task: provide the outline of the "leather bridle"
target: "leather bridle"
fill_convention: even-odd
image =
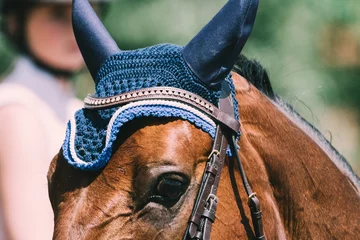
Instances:
[[[216,133],[211,153],[206,164],[201,183],[183,240],[193,239],[202,240],[206,240],[210,239],[211,229],[216,217],[215,216],[218,202],[217,193],[221,174],[225,161],[228,146],[230,146],[232,155],[237,161],[240,171],[241,178],[247,194],[254,230],[255,238],[261,240],[266,240],[264,233],[262,223],[262,215],[258,198],[251,188],[246,177],[237,149],[237,143],[236,138],[240,129],[240,123],[234,117],[234,112],[230,92],[224,83],[222,89],[223,94],[220,98],[219,103],[217,107],[195,94],[181,89],[169,87],[159,87],[147,88],[105,98],[100,98],[89,95],[85,98],[85,108],[97,110],[119,106],[123,106],[129,103],[136,102],[154,100],[162,100],[182,103],[203,113],[212,119],[216,124]]]

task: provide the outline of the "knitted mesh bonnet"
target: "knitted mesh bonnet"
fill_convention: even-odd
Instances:
[[[215,105],[219,102],[220,92],[219,83],[224,82],[230,87],[234,107],[235,119],[239,119],[234,87],[231,78],[230,71],[236,57],[240,52],[249,34],[249,30],[242,31],[241,38],[245,32],[245,40],[239,41],[229,44],[219,47],[217,56],[212,55],[212,61],[206,61],[205,57],[209,57],[209,49],[201,49],[197,39],[209,31],[214,31],[211,22],[185,47],[169,44],[163,44],[131,51],[120,51],[95,14],[87,1],[75,0],[73,6],[73,22],[75,35],[86,63],[95,81],[95,97],[109,97],[131,91],[145,88],[162,86],[179,88],[196,94]],[[175,102],[171,103],[153,102],[155,103],[141,104],[131,103],[124,106],[101,110],[80,109],[76,112],[74,118],[69,121],[63,146],[63,154],[68,163],[76,168],[87,170],[98,170],[104,167],[111,157],[113,143],[121,132],[121,127],[126,123],[136,118],[153,117],[174,117],[188,121],[214,138],[216,125],[213,121],[194,109],[183,107]],[[228,15],[227,11],[233,11],[233,7],[238,7],[245,12],[254,7],[253,0],[246,4],[242,1],[232,0],[226,5],[212,21],[224,18],[223,14]],[[218,64],[219,59],[224,54],[228,57],[226,63]],[[224,28],[222,35],[233,35],[233,30]],[[200,48],[200,58],[193,55],[195,51],[194,48]],[[249,23],[241,23],[241,29],[248,27]],[[206,64],[200,64],[203,60]],[[254,17],[252,12],[250,18]],[[250,25],[254,23],[250,21]]]

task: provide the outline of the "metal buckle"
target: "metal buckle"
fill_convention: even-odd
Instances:
[[[211,158],[214,154],[219,157],[220,156],[220,152],[218,150],[214,149],[210,154],[208,157],[208,160],[212,159]]]
[[[208,195],[207,202],[211,202],[209,201],[213,200],[217,203],[218,203],[218,199],[216,195],[212,193],[211,193]]]
[[[250,201],[255,197],[257,197],[256,192],[251,193],[248,197],[248,203],[250,206]]]
[[[216,195],[211,193],[208,197],[206,202],[207,202],[203,213],[202,216],[209,219],[212,222],[214,222],[216,217],[215,215],[217,207],[218,201],[218,199]]]

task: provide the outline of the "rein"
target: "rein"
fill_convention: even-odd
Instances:
[[[236,137],[240,128],[240,123],[234,117],[233,107],[230,95],[226,94],[220,99],[218,108],[204,99],[193,93],[181,89],[169,87],[152,87],[133,91],[122,94],[104,98],[99,98],[88,94],[84,101],[86,109],[92,109],[96,110],[110,108],[118,106],[124,106],[130,103],[137,102],[149,105],[149,101],[155,101],[159,100],[164,101],[181,103],[204,114],[216,123],[216,133],[211,153],[206,164],[201,183],[183,240],[193,239],[200,240],[206,240],[210,239],[211,229],[216,217],[215,215],[218,203],[217,192],[221,174],[225,161],[228,146],[230,145],[231,152],[238,164],[242,181],[249,199],[248,204],[250,208],[254,231],[256,239],[261,240],[266,240],[263,229],[262,220],[262,214],[259,201],[256,195],[252,190],[249,184],[237,151],[237,144]]]

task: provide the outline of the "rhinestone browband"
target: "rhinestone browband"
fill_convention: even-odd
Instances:
[[[237,133],[240,127],[240,123],[235,119],[227,114],[221,111],[211,103],[195,94],[188,91],[176,88],[170,87],[153,87],[151,88],[145,88],[140,90],[136,90],[121,94],[109,97],[99,98],[89,94],[84,100],[84,108],[97,110],[102,109],[125,105],[129,103],[139,101],[156,99],[178,101],[189,105],[205,113],[218,122],[222,123]]]

